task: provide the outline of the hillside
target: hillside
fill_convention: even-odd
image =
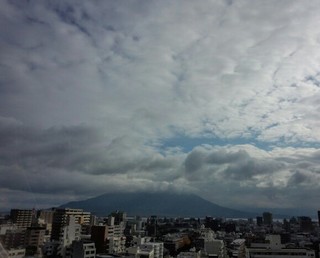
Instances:
[[[115,210],[121,210],[127,212],[128,215],[139,215],[146,216],[150,215],[167,216],[199,217],[210,216],[217,217],[240,218],[255,217],[256,213],[245,212],[223,207],[208,201],[196,195],[192,194],[167,193],[163,192],[159,193],[153,193],[142,192],[138,193],[111,193],[105,194],[92,198],[86,200],[70,202],[62,205],[59,207],[66,208],[81,208],[87,211],[90,211],[94,214],[100,216],[104,216]]]

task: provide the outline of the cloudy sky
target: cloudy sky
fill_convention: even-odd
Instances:
[[[297,0],[238,0],[190,1],[186,0],[72,1],[38,1],[2,0],[0,6],[0,211],[15,207],[48,207],[113,191],[168,191],[191,192],[224,206],[243,209],[253,207],[274,208],[279,207],[313,209],[319,209],[320,186],[320,2],[316,0],[303,1]]]

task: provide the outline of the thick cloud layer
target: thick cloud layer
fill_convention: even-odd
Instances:
[[[298,205],[318,209],[315,201],[319,196],[319,183],[320,101],[320,25],[318,1],[215,1],[149,1],[139,0],[127,2],[111,1],[2,1],[0,11],[0,161],[0,194],[4,209],[16,206],[46,206],[111,191],[165,190],[192,191],[218,203],[236,207],[273,207]],[[184,138],[186,143],[195,138],[209,143],[192,146],[187,150],[181,145],[171,147],[176,137]]]

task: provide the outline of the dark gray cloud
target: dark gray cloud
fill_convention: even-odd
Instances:
[[[177,178],[177,171],[175,171],[178,161],[175,157],[165,157],[159,154],[150,147],[145,147],[129,138],[119,138],[108,140],[95,128],[84,126],[57,127],[42,130],[26,126],[12,119],[0,118],[0,140],[1,144],[0,151],[0,188],[27,192],[31,194],[53,194],[77,196],[99,194],[107,191],[126,190],[127,185],[133,184],[131,190],[146,188],[150,190],[163,182],[169,182]],[[132,173],[133,180],[127,176]]]

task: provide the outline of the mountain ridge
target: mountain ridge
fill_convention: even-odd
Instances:
[[[108,193],[84,200],[80,201],[75,201],[64,204],[59,207],[64,208],[81,208],[94,214],[100,216],[106,216],[111,212],[117,210],[125,211],[129,215],[133,215],[148,216],[153,215],[173,217],[203,217],[207,216],[233,218],[247,218],[257,216],[258,213],[242,211],[221,206],[204,199],[194,194],[166,192],[155,193],[145,192],[125,193]]]

